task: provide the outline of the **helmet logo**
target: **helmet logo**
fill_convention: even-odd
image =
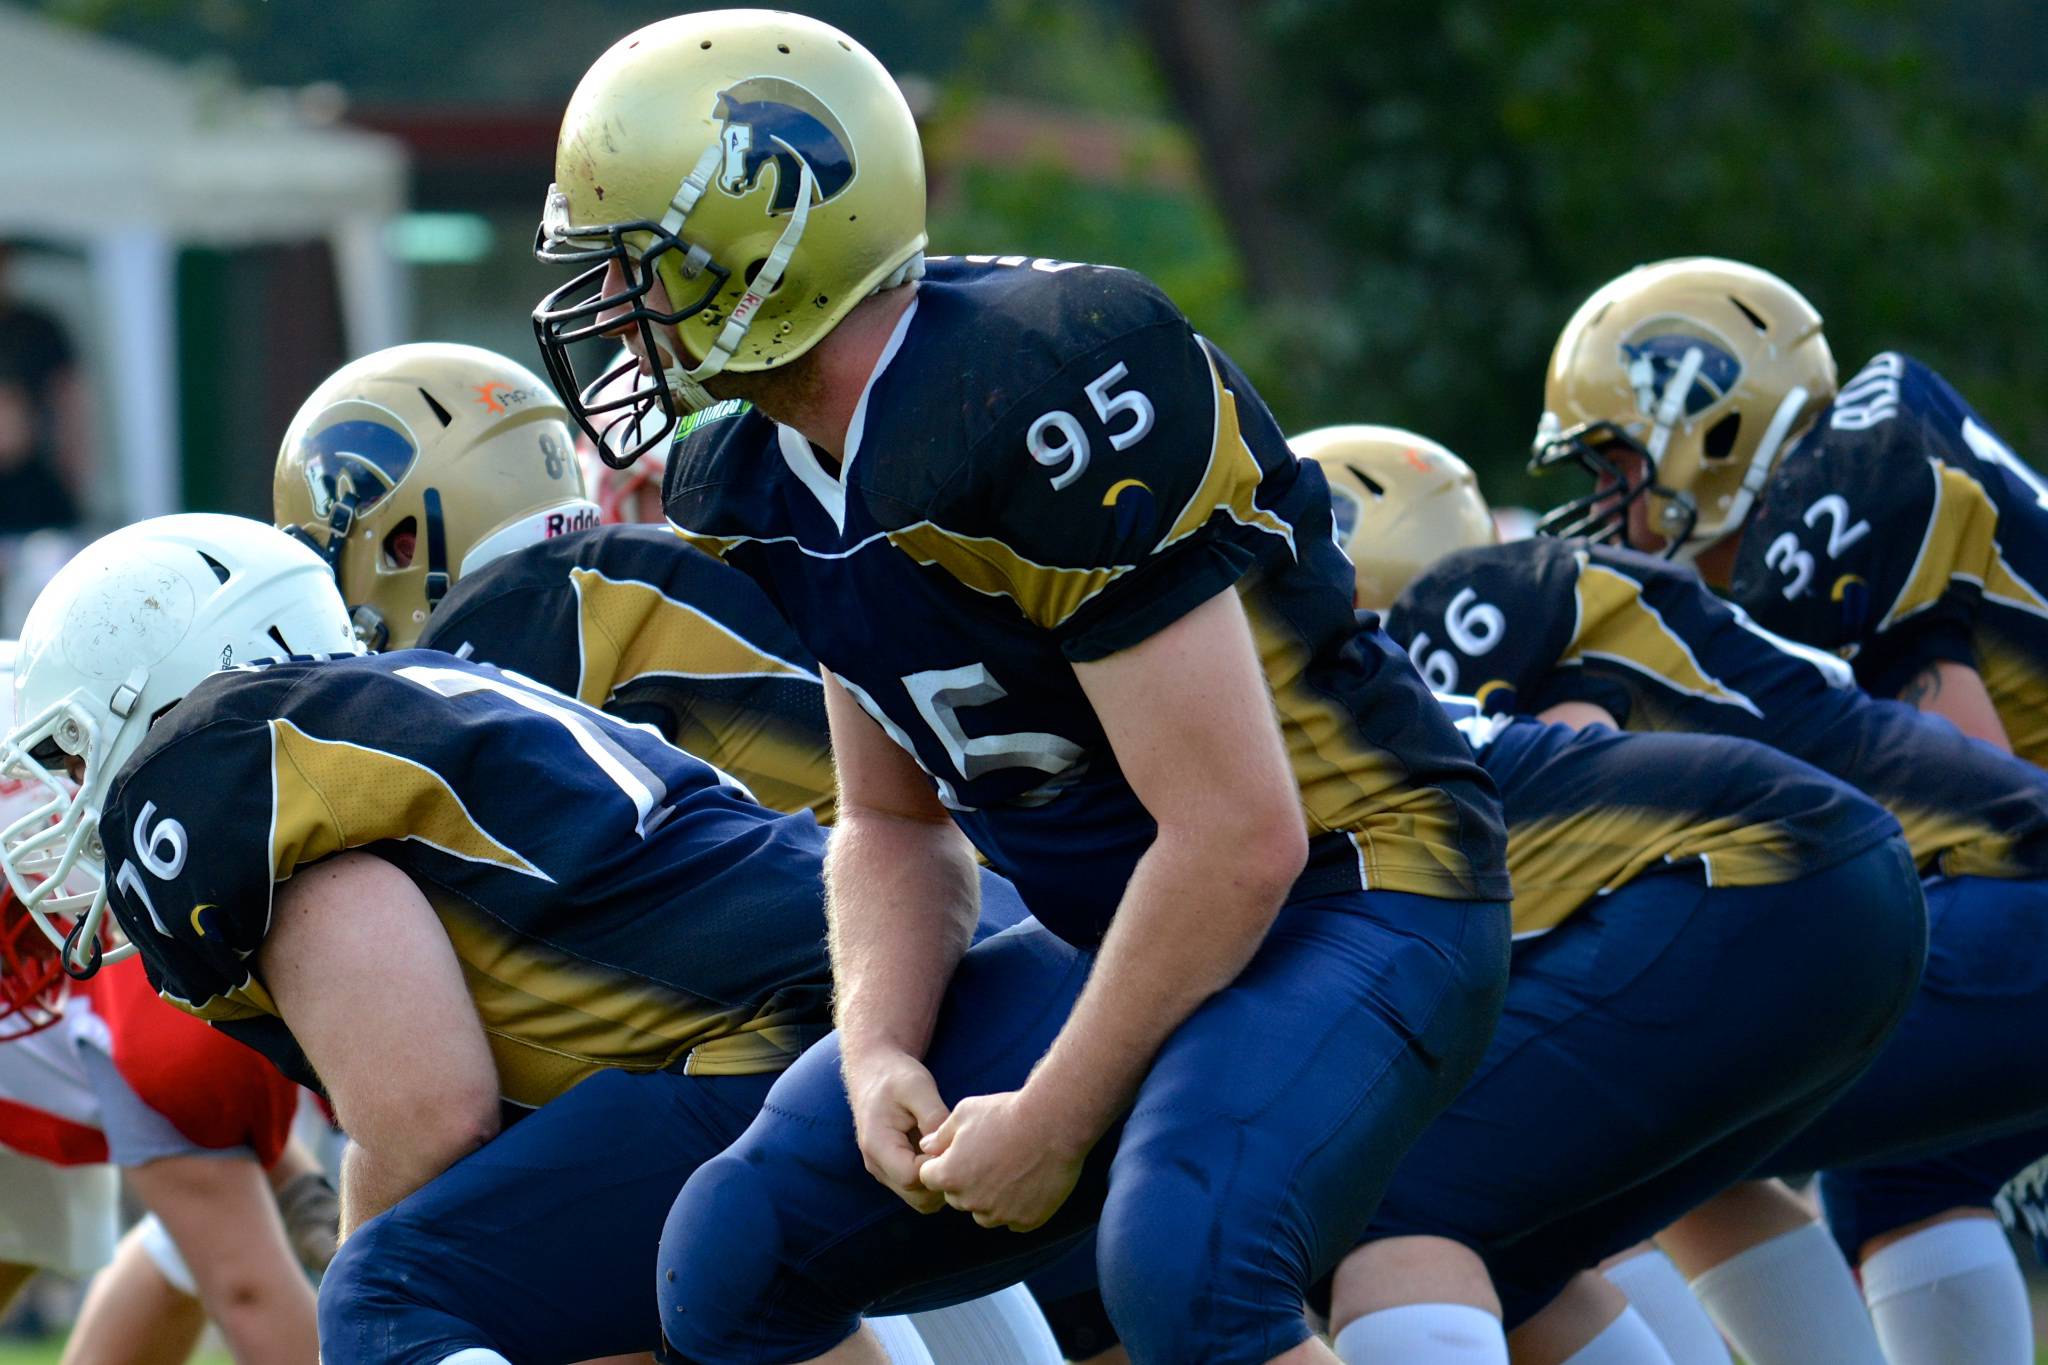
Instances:
[[[1694,417],[1723,399],[1741,379],[1742,363],[1726,346],[1697,326],[1678,318],[1655,319],[1621,342],[1619,359],[1625,368],[1641,414],[1651,418],[1690,351],[1698,349],[1702,360],[1689,392],[1684,397],[1682,411],[1686,417]]]
[[[771,215],[794,211],[800,179],[798,157],[810,168],[817,190],[816,203],[831,199],[848,185],[856,172],[848,138],[838,118],[810,92],[787,80],[772,76],[747,79],[720,93],[714,114],[723,124],[721,135],[724,157],[717,184],[725,193],[741,198],[756,188],[763,165],[772,160],[777,166],[776,190],[770,206]]]
[[[1333,519],[1333,537],[1340,548],[1347,551],[1353,534],[1359,522],[1362,509],[1359,499],[1348,490],[1332,484],[1329,488],[1330,503]]]
[[[352,400],[337,404],[322,416],[329,424],[301,437],[298,459],[316,517],[327,518],[339,502],[353,497],[356,513],[365,512],[401,482],[415,459],[417,448],[405,423],[389,410],[365,401]]]
[[[493,382],[474,386],[476,401],[492,414],[502,414],[512,407],[539,397],[538,391],[532,389],[511,387],[498,382]]]

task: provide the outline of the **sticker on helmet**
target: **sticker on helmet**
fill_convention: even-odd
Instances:
[[[539,398],[542,394],[536,389],[509,386],[498,381],[474,386],[477,402],[490,414],[501,414],[508,411],[513,407]]]
[[[740,198],[756,189],[762,168],[771,159],[777,164],[776,190],[770,205],[771,215],[794,211],[800,178],[798,157],[809,166],[816,188],[815,204],[827,201],[845,189],[855,175],[854,159],[844,126],[823,102],[799,85],[776,76],[746,79],[720,93],[713,115],[722,122],[723,165],[718,180],[720,190]]]
[[[327,518],[340,500],[352,497],[357,514],[367,511],[401,481],[416,459],[417,446],[402,419],[373,403],[354,401],[336,404],[328,415],[339,419],[302,437],[300,462],[316,517]]]
[[[1703,329],[1682,319],[1667,317],[1650,320],[1620,343],[1620,362],[1625,368],[1642,414],[1651,417],[1691,351],[1697,350],[1701,357],[1696,376],[1684,399],[1684,416],[1695,416],[1719,402],[1738,383],[1743,368],[1739,359],[1717,338],[1709,336]]]

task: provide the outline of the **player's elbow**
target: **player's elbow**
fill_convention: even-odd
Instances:
[[[450,1097],[444,1113],[428,1127],[425,1144],[444,1167],[496,1137],[501,1127],[499,1100],[494,1088],[479,1085],[462,1088],[464,1093]]]
[[[1305,824],[1298,803],[1274,803],[1272,809],[1261,812],[1258,818],[1233,833],[1231,841],[1247,872],[1278,897],[1283,897],[1299,877],[1307,861],[1308,841]]]
[[[1160,833],[1183,859],[1203,866],[1205,878],[1242,887],[1247,897],[1269,908],[1280,903],[1297,880],[1307,860],[1308,840],[1301,809],[1290,791],[1283,799],[1243,802],[1229,809],[1200,813],[1189,819],[1161,822]]]
[[[498,1135],[501,1123],[496,1091],[478,1084],[450,1087],[427,1104],[398,1106],[370,1135],[352,1134],[358,1143],[374,1154],[382,1165],[401,1178],[414,1189]]]

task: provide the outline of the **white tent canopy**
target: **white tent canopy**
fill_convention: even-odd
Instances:
[[[120,318],[120,384],[112,399],[110,440],[136,517],[175,510],[177,482],[174,298],[176,250],[185,244],[221,247],[325,238],[334,252],[348,348],[353,355],[395,343],[405,335],[402,268],[382,248],[382,228],[404,207],[406,168],[403,150],[388,138],[307,122],[284,96],[254,96],[147,54],[0,3],[0,237],[32,237],[75,244],[87,251],[101,305]]]

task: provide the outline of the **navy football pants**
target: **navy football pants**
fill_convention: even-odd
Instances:
[[[1581,910],[1548,935],[1518,944],[1505,1011],[1490,1050],[1471,1083],[1401,1163],[1372,1225],[1372,1236],[1435,1235],[1468,1244],[1488,1261],[1511,1329],[1546,1304],[1574,1274],[1633,1244],[1732,1183],[1838,1099],[1869,1063],[1913,1000],[1926,935],[1920,885],[1903,842],[1895,837],[1831,869],[1777,886],[1712,888],[1686,873],[1644,877]]]
[[[690,1173],[746,1131],[777,1077],[773,1074],[732,1077],[605,1071],[530,1114],[348,1238],[321,1283],[319,1322],[324,1365],[430,1365],[465,1347],[487,1346],[518,1362],[566,1362],[654,1349],[659,1333],[648,1278],[668,1208]],[[1016,924],[1025,914],[1010,883],[984,871],[978,939]]]
[[[814,1048],[781,1078],[753,1127],[687,1183],[664,1232],[658,1288],[671,1360],[721,1365],[807,1361],[848,1336],[862,1311],[899,1312],[977,1296],[1012,1283],[1066,1251],[1099,1219],[1099,1274],[1109,1313],[1138,1365],[1261,1363],[1307,1339],[1302,1295],[1360,1237],[1396,1160],[1477,1066],[1501,1002],[1509,947],[1506,907],[1379,892],[1322,897],[1285,906],[1246,972],[1189,1018],[1166,1042],[1124,1123],[1095,1149],[1074,1193],[1050,1223],[1031,1234],[980,1228],[963,1212],[916,1213],[866,1173],[856,1146],[833,1039]],[[947,1099],[1016,1089],[1058,1031],[1085,979],[1090,959],[1031,922],[970,950],[950,985],[926,1061]]]
[[[1925,983],[1904,1024],[1866,1077],[1829,1113],[1769,1163],[1769,1173],[1792,1174],[1825,1166],[1822,1190],[1831,1228],[1851,1256],[1868,1239],[1956,1206],[1987,1206],[2003,1182],[2048,1151],[2048,1109],[2048,914],[2048,881],[1937,877],[1926,881],[1931,937]]]
[[[319,1298],[320,1354],[325,1365],[431,1365],[466,1347],[487,1346],[519,1362],[568,1362],[653,1348],[657,1328],[647,1280],[668,1205],[693,1170],[728,1145],[752,1121],[776,1076],[711,1077],[607,1071],[594,1076],[522,1120],[349,1237],[322,1281]]]

